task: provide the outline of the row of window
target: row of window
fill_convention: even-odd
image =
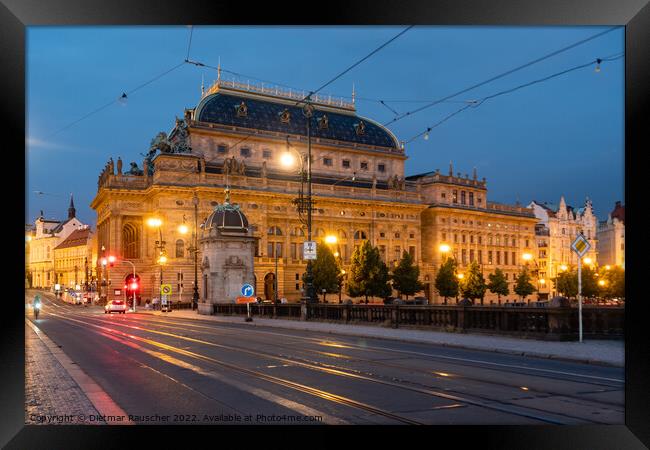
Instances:
[[[487,245],[498,245],[508,246],[508,239],[506,238],[503,239],[503,243],[501,243],[501,239],[499,236],[493,237],[488,235],[487,241]],[[469,242],[471,244],[475,243],[474,235],[469,234],[469,241],[464,233],[462,234],[460,243],[464,244]],[[476,240],[476,244],[483,245],[483,237],[479,235]],[[453,243],[459,243],[458,234],[453,234]],[[516,247],[517,245],[517,240],[513,237],[510,242],[511,242],[511,246]],[[443,232],[442,235],[442,240],[445,241],[447,240],[447,233]],[[529,248],[529,241],[527,238],[525,241],[525,248]]]
[[[490,265],[494,264],[499,265],[517,265],[518,263],[516,252],[496,251],[490,250],[486,252],[487,258],[486,264]],[[468,255],[470,263],[475,261],[480,264],[484,264],[484,254],[482,250],[476,250],[470,249],[468,252],[466,249],[462,249],[460,255],[460,260],[458,257],[458,251],[454,251],[454,258],[464,264],[468,264]]]
[[[242,147],[239,152],[240,156],[247,158],[252,156],[252,150],[248,147]],[[221,144],[217,146],[217,153],[223,155],[228,154],[229,150],[226,144]],[[269,149],[262,149],[262,157],[265,159],[273,159],[273,151]],[[325,157],[323,160],[323,165],[329,167],[333,166],[333,159],[329,157]],[[351,160],[347,159],[343,159],[340,165],[344,168],[351,168]],[[361,170],[368,170],[370,164],[366,161],[361,161],[359,168]],[[386,165],[383,163],[379,163],[377,166],[377,172],[386,172]]]
[[[475,201],[474,192],[470,191],[471,192],[460,191],[460,204],[464,205],[475,206]],[[458,190],[452,190],[452,203],[459,203]],[[482,205],[482,198],[478,195],[476,201],[478,205]],[[442,200],[447,198],[445,191],[444,191],[441,195]]]

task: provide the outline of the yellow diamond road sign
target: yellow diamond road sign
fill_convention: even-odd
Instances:
[[[160,290],[162,295],[168,295],[172,294],[172,285],[170,284],[162,284]]]
[[[582,234],[578,234],[578,235],[572,244],[571,249],[580,257],[587,253],[591,247],[588,241]]]

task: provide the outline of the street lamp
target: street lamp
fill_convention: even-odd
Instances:
[[[306,208],[307,216],[307,240],[312,241],[312,162],[311,139],[312,118],[314,114],[314,108],[309,97],[304,100],[305,104],[301,111],[307,120],[307,171],[304,170],[304,164],[302,156],[298,153],[301,163],[301,181],[306,175],[307,191],[307,195],[306,202],[303,203],[302,194],[300,197],[298,206],[300,213]],[[308,260],[305,279],[306,291],[306,295],[301,301],[311,303],[316,301],[313,281],[312,260]],[[291,149],[287,136],[287,152],[282,155],[280,161],[285,166],[292,166],[295,162],[294,158],[289,152]]]
[[[155,242],[156,248],[159,252],[159,257],[157,262],[160,266],[160,295],[162,295],[163,275],[163,266],[167,261],[166,253],[165,248],[165,242],[162,236],[162,221],[160,218],[152,217],[147,220],[147,224],[152,228],[157,228],[159,232],[159,240]],[[162,300],[161,302],[161,310],[162,308]]]

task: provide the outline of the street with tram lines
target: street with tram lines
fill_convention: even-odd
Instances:
[[[133,423],[176,423],[199,424],[213,423],[334,424],[620,424],[624,422],[624,381],[622,368],[583,364],[430,345],[284,329],[246,326],[242,324],[175,317],[173,312],[161,315],[142,313],[105,315],[100,307],[67,304],[49,294],[41,293],[43,305],[38,321],[28,311],[28,320],[50,339],[125,412]],[[27,292],[25,302],[30,303],[34,292]]]

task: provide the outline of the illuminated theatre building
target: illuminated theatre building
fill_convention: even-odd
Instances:
[[[307,120],[297,102],[304,97],[295,93],[223,80],[219,80],[203,94],[197,108],[185,110],[184,119],[178,119],[166,142],[171,144],[143,162],[144,170],[118,174],[111,167],[100,175],[97,194],[90,206],[97,211],[98,258],[112,253],[135,264],[141,299],[158,297],[161,267],[157,262],[161,250],[155,246],[162,232],[167,259],[162,268],[164,284],[173,284],[172,301],[191,301],[194,276],[194,260],[190,250],[194,221],[194,195],[198,200],[198,224],[202,223],[224,198],[224,188],[230,187],[231,202],[240,206],[256,239],[255,272],[256,296],[273,300],[277,265],[277,297],[295,301],[301,299],[306,262],[302,258],[302,244],[308,235],[293,202],[301,188],[300,161],[297,155],[291,168],[284,165],[287,153],[307,155]],[[435,274],[444,257],[455,256],[461,273],[473,259],[480,263],[485,277],[496,267],[502,268],[512,286],[525,252],[534,252],[536,219],[531,209],[488,202],[486,180],[452,173],[451,163],[448,175],[438,171],[404,177],[405,147],[387,128],[356,114],[354,102],[316,96],[311,99],[316,110],[311,120],[313,216],[313,239],[337,252],[347,273],[352,253],[366,239],[379,248],[383,259],[391,268],[405,251],[412,254],[420,268],[420,278],[426,287],[422,294],[432,303],[442,303],[434,288]],[[110,300],[132,272],[131,266],[119,261],[114,267],[96,268],[106,282],[103,291]],[[162,219],[159,229],[147,226],[151,217]],[[190,231],[182,234],[178,228],[185,222]],[[440,252],[441,244],[449,244],[449,253]],[[328,301],[338,301],[337,295],[330,295]],[[203,278],[199,266],[199,288]],[[348,299],[344,285],[343,299]],[[488,291],[486,301],[493,297]]]

